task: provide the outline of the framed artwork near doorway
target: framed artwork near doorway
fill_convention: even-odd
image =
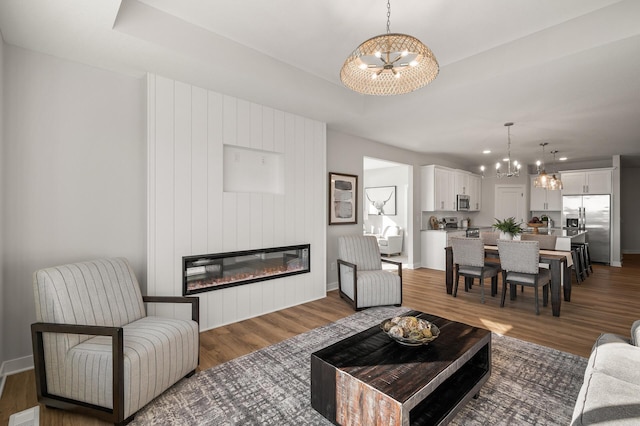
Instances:
[[[354,175],[345,174],[330,172],[329,175],[329,225],[353,224],[357,224],[357,204],[358,196],[357,194],[358,176]]]
[[[365,203],[367,207],[367,215],[385,215],[394,216],[397,214],[396,197],[396,186],[385,186],[383,187],[369,187],[364,189],[366,199]]]

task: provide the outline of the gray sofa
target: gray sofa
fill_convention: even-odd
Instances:
[[[597,339],[589,358],[582,386],[576,401],[571,426],[586,425],[640,425],[640,320],[634,322],[631,328],[631,341],[613,334],[603,334]]]

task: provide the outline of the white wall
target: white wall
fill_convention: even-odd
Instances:
[[[311,244],[311,273],[303,274],[211,291],[200,295],[200,322],[202,330],[252,317],[326,296],[325,258],[326,226],[326,126],[322,123],[158,76],[148,75],[149,224],[148,241],[148,295],[182,295],[182,256],[304,244]],[[285,176],[284,194],[223,192],[223,144],[256,149],[284,154]],[[164,313],[171,315],[185,315],[167,308]]]
[[[146,205],[145,180],[146,171],[144,81],[43,55],[12,46],[4,45],[4,128],[2,168],[4,216],[2,221],[4,254],[2,258],[4,290],[2,298],[4,333],[1,343],[5,360],[29,356],[31,352],[30,325],[35,319],[32,273],[40,268],[104,256],[124,256],[130,260],[138,277],[144,282]]]
[[[3,268],[3,248],[4,244],[3,231],[3,217],[4,181],[4,166],[0,172],[0,366],[2,366],[4,361],[7,359],[5,353],[6,343],[4,345],[5,327],[9,322],[4,320],[4,306],[7,302],[7,296],[4,289]],[[4,99],[4,53],[5,45],[0,32],[0,165],[3,165],[4,139],[3,111]],[[0,396],[2,393],[2,385],[3,377],[2,368],[0,368]]]

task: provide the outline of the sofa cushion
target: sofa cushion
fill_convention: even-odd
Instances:
[[[631,340],[632,344],[638,347],[640,347],[640,320],[636,320],[632,325],[631,330]]]
[[[636,346],[631,345],[628,340],[614,334],[606,333],[599,337],[589,359],[589,367],[592,369],[629,383],[640,385],[640,348]],[[638,395],[638,403],[640,403],[640,395]]]
[[[637,425],[640,418],[640,385],[627,382],[593,369],[585,378],[584,383],[579,393],[574,410],[571,426],[588,425]]]
[[[637,425],[640,419],[640,348],[630,345],[628,340],[615,334],[605,333],[597,339],[592,350],[585,372],[584,381],[574,407],[572,426],[592,424],[605,425],[613,424],[632,425]]]
[[[195,321],[148,316],[123,326],[124,364],[125,383],[130,384],[124,388],[125,418],[134,413],[198,366],[198,325]],[[71,348],[65,359],[65,383],[63,396],[110,408],[112,408],[112,353],[111,338],[107,336],[96,336]],[[184,351],[184,347],[189,347],[190,351]]]
[[[400,276],[392,272],[384,270],[378,271],[366,271],[358,272],[358,291],[357,295],[358,299],[358,306],[363,307],[398,304],[402,304],[401,281]]]

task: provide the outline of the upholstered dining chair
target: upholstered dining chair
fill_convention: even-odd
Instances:
[[[457,297],[458,284],[460,276],[471,279],[478,278],[480,287],[481,297],[481,302],[484,303],[484,278],[492,278],[492,289],[491,294],[494,295],[493,289],[497,287],[497,277],[500,270],[500,265],[496,264],[485,263],[484,248],[484,244],[482,240],[478,238],[452,237],[451,244],[453,254],[454,272],[454,284],[453,297]],[[465,291],[468,291],[467,281],[465,279]]]
[[[521,241],[539,241],[539,250],[555,250],[556,246],[557,236],[552,235],[536,234],[521,234]],[[544,263],[540,263],[539,266],[541,268],[549,269],[549,265]]]
[[[553,235],[535,234],[524,233],[520,235],[522,241],[539,241],[539,250],[555,250],[556,246],[557,236]]]
[[[348,301],[357,310],[375,306],[389,305],[402,306],[402,263],[381,258],[376,236],[340,236],[338,240],[338,260],[337,258],[339,291],[340,296]],[[382,269],[382,262],[397,266],[397,273]]]
[[[93,416],[118,425],[128,422],[138,410],[182,378],[194,374],[199,362],[199,298],[142,296],[134,273],[126,258],[113,258],[66,265],[39,270],[34,275],[34,287],[37,322],[31,325],[37,393],[38,401],[49,407],[61,408]],[[147,316],[144,303],[162,303],[191,303],[191,319],[178,319]]]
[[[494,246],[497,245],[497,241],[499,237],[499,232],[483,231],[481,232],[480,233],[480,238],[483,242],[486,245],[490,245]]]
[[[539,268],[539,241],[498,240],[497,242],[503,277],[503,283],[501,299],[501,307],[504,307],[507,285],[513,286],[518,285],[534,287],[535,309],[536,315],[539,315],[539,294],[538,287],[542,286],[543,294],[543,306],[547,306],[551,274],[549,269]],[[511,292],[514,296],[516,292]]]

